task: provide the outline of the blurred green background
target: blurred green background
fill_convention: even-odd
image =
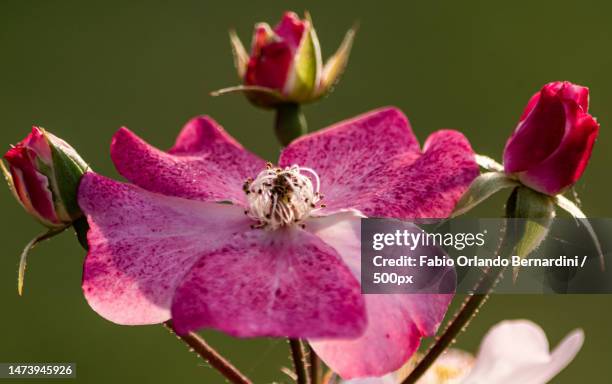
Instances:
[[[578,187],[586,212],[595,217],[612,217],[612,207],[609,203],[612,105],[611,3],[602,1],[478,1],[382,2],[364,1],[306,2],[102,1],[98,2],[1,0],[0,5],[0,142],[6,148],[24,137],[32,124],[43,126],[73,144],[97,172],[118,178],[108,155],[112,132],[124,124],[161,148],[169,147],[182,124],[195,115],[209,113],[250,150],[274,161],[279,150],[271,130],[273,115],[252,107],[238,94],[211,99],[207,92],[237,83],[226,32],[232,26],[247,43],[253,23],[260,21],[276,22],[285,8],[312,11],[325,58],[335,50],[347,29],[358,19],[360,28],[347,72],[333,95],[305,110],[313,130],[377,107],[392,104],[404,110],[421,140],[438,128],[462,129],[477,151],[500,159],[502,148],[529,97],[545,83],[554,80],[568,80],[591,87],[591,112],[603,126],[589,167]],[[71,233],[42,244],[30,256],[24,297],[16,296],[17,257],[25,244],[42,229],[14,201],[7,188],[0,188],[0,241],[4,247],[0,261],[0,362],[77,362],[78,383],[217,383],[223,380],[160,326],[122,327],[102,319],[88,307],[79,288],[84,254]],[[530,318],[543,326],[554,346],[572,328],[584,327],[587,342],[576,359],[554,382],[609,382],[612,356],[611,297],[607,295],[575,296],[497,296],[491,299],[456,346],[474,352],[487,328],[503,318]],[[208,330],[204,335],[258,383],[288,380],[278,369],[289,364],[286,342],[279,340],[237,340]],[[502,196],[486,204],[480,214],[495,217],[501,213]]]

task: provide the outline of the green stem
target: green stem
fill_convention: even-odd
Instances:
[[[305,356],[303,347],[302,342],[298,339],[289,339],[290,348],[295,371],[297,377],[296,384],[309,384],[308,376],[306,368]]]
[[[436,360],[456,339],[459,334],[464,331],[486,301],[497,284],[501,279],[507,267],[494,267],[486,270],[481,278],[474,288],[473,293],[466,298],[459,309],[454,315],[441,335],[437,340],[427,351],[423,358],[408,376],[401,384],[415,384],[419,379],[433,364]],[[502,230],[502,239],[499,244],[496,254],[499,255],[510,254],[516,245],[517,233],[514,226],[508,226],[508,219]],[[520,210],[517,206],[518,194],[518,188],[514,189],[506,204],[506,212],[505,216],[507,219],[521,217]]]
[[[252,382],[226,359],[214,349],[200,336],[194,332],[190,332],[185,335],[180,335],[175,332],[170,320],[164,323],[164,324],[169,330],[182,340],[199,355],[202,359],[206,361],[231,383],[236,384],[252,384]]]
[[[322,369],[320,360],[313,348],[309,345],[309,365],[310,379],[312,384],[319,384],[321,379]]]
[[[472,294],[466,299],[450,321],[443,333],[438,339],[435,344],[430,347],[423,358],[409,375],[401,384],[413,384],[432,366],[435,361],[454,341],[459,333],[467,327],[482,305],[485,303],[494,287],[501,278],[505,267],[497,267],[487,271],[475,288],[475,291],[486,291],[486,294]]]
[[[275,127],[275,133],[279,141],[283,147],[286,146],[295,139],[307,133],[307,124],[306,119],[301,110],[300,104],[294,103],[286,103],[278,105],[276,108]]]

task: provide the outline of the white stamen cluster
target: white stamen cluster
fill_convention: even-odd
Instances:
[[[248,200],[248,208],[244,213],[256,221],[253,228],[264,228],[273,230],[285,226],[296,224],[303,226],[303,222],[313,210],[324,207],[324,205],[319,203],[323,196],[319,193],[320,183],[318,175],[312,169],[295,165],[284,168],[273,167],[272,163],[268,163],[266,169],[260,172],[255,179],[249,178],[244,184],[243,188]]]

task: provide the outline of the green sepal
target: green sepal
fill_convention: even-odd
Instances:
[[[469,211],[502,189],[519,186],[518,182],[501,172],[488,172],[480,175],[475,179],[473,181],[468,189],[457,203],[451,217],[457,217]]]
[[[38,244],[59,234],[67,228],[65,227],[61,228],[54,228],[47,231],[39,235],[34,238],[26,245],[21,254],[20,257],[18,272],[18,294],[21,296],[23,293],[23,289],[28,256],[30,251]]]
[[[232,52],[234,64],[237,72],[240,79],[243,79],[245,75],[249,59],[249,56],[240,39],[236,33],[233,29],[229,31],[230,43],[232,48]]]
[[[508,219],[507,234],[513,241],[512,254],[524,258],[528,257],[542,242],[548,234],[551,225],[555,216],[555,206],[553,198],[524,186],[519,186],[514,189],[506,205],[506,216]],[[520,267],[513,267],[513,280],[516,281]]]
[[[344,38],[336,52],[327,60],[322,70],[321,76],[315,95],[317,99],[332,91],[333,87],[338,83],[348,64],[350,54],[356,33],[358,29],[358,25],[356,23],[352,28],[347,31]]]
[[[593,228],[588,220],[586,216],[578,206],[573,202],[562,195],[556,195],[555,198],[555,202],[559,207],[563,209],[567,212],[579,223],[583,225],[589,234],[596,248],[600,261],[600,265],[603,272],[605,269],[605,260],[603,251],[599,240]]]
[[[53,188],[59,193],[54,194],[54,199],[61,200],[56,202],[55,206],[59,216],[64,216],[65,221],[72,221],[82,215],[78,202],[77,195],[79,183],[84,173],[88,170],[88,166],[76,154],[77,158],[70,156],[63,150],[50,141],[50,145],[53,163],[53,169],[54,177],[48,177],[53,184]]]
[[[85,250],[89,250],[89,247],[87,239],[87,234],[89,230],[89,225],[87,220],[85,216],[83,216],[72,223],[73,228],[80,244]]]
[[[211,92],[210,95],[214,97],[234,93],[241,93],[245,95],[250,102],[259,107],[266,109],[274,109],[277,105],[289,102],[279,91],[270,88],[259,86],[248,86],[240,85],[221,89]]]
[[[497,161],[490,157],[484,155],[476,154],[475,159],[478,165],[482,168],[489,171],[498,172],[503,172],[504,168],[502,164],[498,163]]]
[[[310,16],[306,12],[307,29],[303,36],[295,56],[283,93],[287,95],[287,99],[299,103],[305,103],[311,101],[318,85],[322,69],[320,44]]]
[[[20,204],[23,206],[23,204],[20,199],[15,188],[14,182],[11,174],[4,163],[4,161],[0,159],[0,170],[2,173],[6,181],[11,192]]]

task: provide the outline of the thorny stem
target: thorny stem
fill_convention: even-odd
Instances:
[[[290,348],[295,371],[297,377],[296,384],[309,384],[308,374],[306,368],[306,364],[304,351],[302,343],[299,339],[289,339]]]
[[[482,277],[476,284],[472,292],[464,301],[459,309],[454,315],[447,325],[442,334],[432,346],[427,351],[423,358],[408,376],[401,384],[414,384],[433,364],[440,355],[452,344],[460,333],[465,330],[482,305],[486,302],[489,296],[497,284],[501,279],[506,268],[505,266],[486,268]],[[502,229],[501,238],[496,254],[503,255],[514,249],[517,234],[514,229],[509,227],[506,222]],[[515,218],[517,211],[516,207],[517,199],[517,189],[515,189],[506,203],[506,218]]]
[[[310,379],[312,384],[319,384],[320,382],[322,370],[321,367],[321,361],[314,350],[310,345],[309,350],[309,365]]]
[[[485,291],[485,294],[472,294],[464,300],[460,308],[455,314],[448,324],[443,333],[436,342],[428,350],[423,358],[409,375],[401,384],[414,384],[431,366],[435,361],[454,341],[458,334],[466,328],[471,320],[476,314],[481,306],[485,303],[494,287],[501,278],[505,267],[496,267],[488,270],[475,287],[475,292],[480,292]]]
[[[170,320],[163,324],[173,333],[197,353],[201,358],[207,362],[231,383],[236,384],[252,384],[252,382],[227,360],[214,349],[200,336],[194,332],[190,332],[185,335],[180,335],[175,332]]]

